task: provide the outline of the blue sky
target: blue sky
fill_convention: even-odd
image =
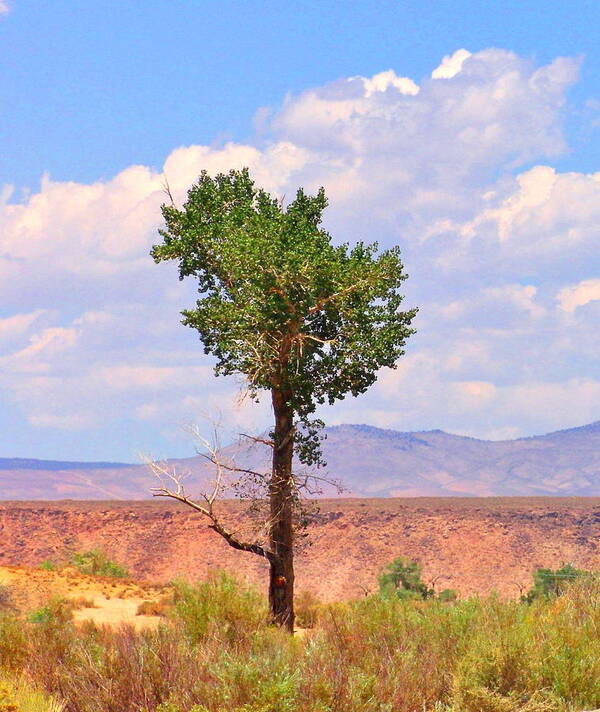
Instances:
[[[417,80],[431,72],[442,56],[464,46],[472,51],[498,46],[544,63],[559,55],[585,56],[580,85],[573,90],[573,98],[598,93],[600,49],[596,30],[600,22],[598,0],[549,1],[433,2],[273,2],[269,1],[155,2],[128,2],[7,0],[12,10],[0,25],[3,65],[0,87],[4,104],[0,181],[35,188],[44,170],[57,180],[91,181],[109,177],[133,162],[158,167],[174,146],[252,138],[252,117],[259,106],[277,106],[284,95],[355,74],[369,76],[391,67]],[[575,163],[580,166],[598,156],[598,144],[588,144]]]
[[[420,305],[418,331],[397,371],[384,373],[370,394],[322,412],[328,422],[364,422],[406,430],[436,428],[482,437],[518,437],[600,419],[598,218],[600,209],[600,101],[600,6],[596,0],[564,2],[177,2],[89,2],[0,0],[0,44],[2,49],[0,146],[0,279],[0,456],[135,459],[138,451],[184,456],[192,449],[180,427],[218,409],[230,429],[269,423],[267,406],[254,410],[240,398],[240,384],[214,379],[196,338],[177,323],[177,313],[193,299],[193,285],[178,284],[173,270],[146,257],[160,222],[161,187],[165,174],[180,196],[202,168],[216,171],[248,163],[261,183],[278,194],[324,184],[332,201],[327,224],[336,239],[378,239],[383,245],[401,244],[408,272],[407,303]]]

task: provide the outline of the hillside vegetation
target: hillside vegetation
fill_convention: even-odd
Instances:
[[[66,712],[416,712],[562,712],[600,707],[600,581],[586,575],[565,588],[563,595],[536,598],[532,603],[502,601],[495,597],[446,602],[436,599],[418,600],[376,595],[354,602],[319,605],[313,601],[310,620],[315,627],[293,637],[267,623],[267,603],[260,594],[222,573],[201,584],[176,584],[168,616],[156,629],[100,628],[91,623],[74,625],[69,606],[57,598],[46,604],[43,615],[4,610],[0,616],[0,669],[13,680],[25,680],[41,694],[54,696],[45,707],[11,707],[9,688],[0,710],[49,711],[61,702]]]

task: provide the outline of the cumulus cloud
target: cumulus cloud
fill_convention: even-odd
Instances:
[[[572,312],[576,309],[589,303],[595,301],[600,301],[600,279],[585,280],[576,285],[563,288],[558,294],[557,298],[561,309],[567,312]]]
[[[459,49],[451,55],[444,56],[439,66],[432,71],[431,78],[438,79],[442,78],[447,79],[456,76],[461,71],[464,61],[471,56],[471,53],[465,49]]]
[[[348,422],[362,422],[361,415],[368,414],[367,422],[380,426],[414,430],[430,429],[433,423],[446,431],[488,439],[502,439],[537,433],[541,434],[570,426],[582,425],[597,419],[600,394],[600,379],[575,377],[556,382],[534,377],[520,382],[508,383],[457,378],[448,369],[448,363],[439,363],[439,353],[425,352],[408,358],[397,371],[384,371],[372,392],[344,408],[335,408],[331,420],[337,423]]]
[[[484,209],[473,219],[461,225],[452,226],[463,240],[456,243],[460,251],[470,250],[472,256],[479,252],[485,251],[486,268],[493,262],[496,270],[512,274],[531,274],[535,272],[553,272],[558,268],[563,278],[577,275],[594,264],[597,254],[597,225],[600,218],[600,173],[586,174],[572,172],[560,174],[551,166],[539,165],[517,176],[514,181],[487,195],[486,200],[493,205]],[[447,264],[453,268],[457,260],[448,259]],[[448,232],[446,224],[443,229]]]
[[[356,76],[349,79],[349,81],[358,80],[362,82],[365,92],[365,97],[368,98],[377,92],[384,92],[391,88],[402,94],[414,95],[419,92],[419,88],[412,79],[405,77],[400,77],[396,75],[394,71],[391,69],[379,73],[370,78]]]
[[[560,173],[548,163],[567,148],[561,124],[566,92],[577,78],[578,60],[561,57],[541,68],[509,51],[492,49],[472,54],[462,49],[449,56],[419,85],[391,69],[368,77],[350,77],[288,97],[270,114],[261,143],[176,147],[158,170],[132,165],[111,179],[86,185],[43,178],[40,190],[20,203],[9,202],[9,187],[0,203],[0,295],[5,313],[0,319],[0,391],[35,428],[102,428],[107,413],[128,421],[135,432],[190,418],[204,406],[222,410],[231,421],[253,423],[252,408],[239,403],[240,382],[213,378],[211,360],[203,356],[194,333],[179,326],[178,311],[194,302],[194,284],[178,283],[173,265],[154,265],[148,254],[156,235],[166,184],[179,204],[202,169],[213,173],[247,165],[260,185],[288,199],[300,184],[311,190],[324,184],[331,202],[325,223],[337,240],[376,239],[384,246],[400,243],[411,279],[406,283],[407,303],[421,306],[415,336],[397,372],[384,373],[370,395],[338,405],[328,418],[406,428],[439,426],[476,435],[534,432],[571,423],[573,410],[560,407],[560,399],[580,405],[578,417],[600,417],[593,405],[600,379],[594,323],[599,286],[592,270],[597,263],[597,226],[600,215],[600,174]]]
[[[34,326],[47,311],[43,309],[38,309],[28,313],[18,313],[5,318],[0,318],[0,349],[6,349],[8,345],[28,334]]]

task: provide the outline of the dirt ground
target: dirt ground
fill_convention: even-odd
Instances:
[[[7,566],[0,568],[0,585],[8,586],[15,605],[23,612],[33,611],[46,604],[52,596],[62,596],[72,601],[75,608],[73,615],[76,622],[92,621],[98,624],[118,625],[125,623],[139,629],[157,626],[162,617],[154,615],[137,615],[138,606],[145,601],[158,601],[165,593],[165,588],[126,580],[87,576],[80,573],[74,568],[67,567],[58,571],[50,571],[32,568]]]
[[[494,590],[504,597],[517,597],[530,587],[535,568],[557,568],[567,561],[582,569],[600,570],[600,498],[521,497],[507,498],[418,498],[322,500],[308,530],[308,545],[298,554],[296,562],[296,591],[309,591],[324,601],[357,598],[375,590],[380,569],[400,555],[421,563],[425,582],[438,588],[453,588],[462,596],[485,595]],[[216,569],[224,569],[264,590],[268,567],[264,558],[230,549],[200,515],[183,506],[164,502],[30,502],[0,502],[0,566],[37,566],[42,560],[64,560],[70,553],[99,548],[113,560],[126,567],[135,580],[166,583],[174,579],[201,580]],[[240,503],[221,502],[223,518],[234,531],[244,533],[251,524]],[[143,598],[146,592],[123,593],[122,599]],[[118,598],[109,586],[95,595]]]

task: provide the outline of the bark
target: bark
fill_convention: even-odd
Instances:
[[[270,560],[269,602],[272,618],[278,624],[293,632],[294,620],[293,516],[293,500],[294,492],[292,472],[292,465],[294,446],[293,430],[294,426],[292,409],[288,405],[289,395],[280,389],[272,388],[272,399],[275,421],[274,441],[271,482],[269,487],[270,515],[269,547],[274,556]]]

